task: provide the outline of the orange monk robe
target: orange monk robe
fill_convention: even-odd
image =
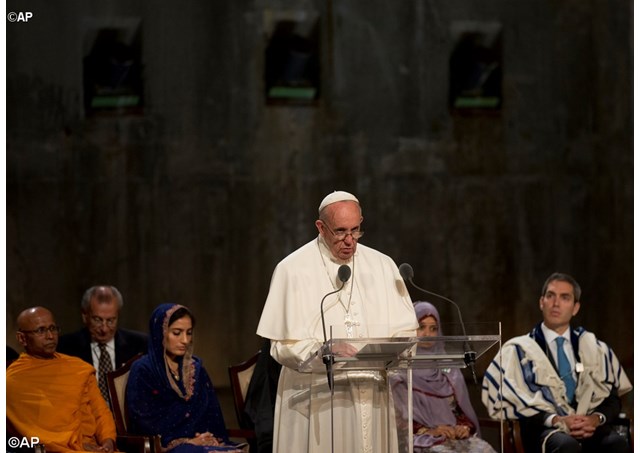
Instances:
[[[110,409],[101,394],[97,385],[94,367],[77,358],[55,352],[54,359],[40,359],[24,353],[6,369],[6,409],[7,421],[20,435],[29,438],[37,436],[49,452],[85,451],[83,444],[87,443],[99,445],[107,439],[116,439],[116,429]]]

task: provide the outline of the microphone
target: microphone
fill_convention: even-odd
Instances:
[[[351,275],[351,268],[347,265],[341,265],[338,270],[338,277],[341,282],[346,283],[349,279]]]
[[[329,387],[333,392],[333,380],[332,371],[333,357],[327,343],[327,339],[323,306],[325,299],[329,296],[342,290],[345,284],[349,279],[351,275],[351,268],[347,265],[341,265],[338,270],[338,278],[343,284],[336,290],[328,293],[322,298],[320,306],[324,340],[322,359],[326,366],[328,382]]]
[[[459,321],[461,325],[463,336],[467,337],[465,326],[462,317],[460,309],[457,303],[450,299],[441,295],[426,290],[418,286],[413,282],[414,272],[412,266],[407,263],[402,263],[399,267],[399,271],[402,278],[407,281],[415,288],[427,294],[435,296],[452,304],[457,310]],[[465,340],[463,344],[464,350],[464,360],[466,365],[470,367],[470,368],[474,383],[477,384],[477,378],[474,365],[476,360],[476,352],[469,349],[469,343]]]

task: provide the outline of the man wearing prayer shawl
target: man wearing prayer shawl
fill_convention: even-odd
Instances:
[[[359,201],[353,194],[339,191],[329,194],[319,205],[319,218],[315,223],[319,236],[292,253],[280,262],[274,271],[269,292],[256,334],[271,340],[271,355],[283,366],[279,380],[275,411],[273,452],[312,452],[324,453],[332,451],[331,395],[325,372],[299,372],[297,367],[321,349],[324,336],[320,310],[321,301],[325,295],[340,288],[342,283],[337,277],[339,267],[346,264],[351,270],[351,277],[339,291],[325,299],[323,307],[328,337],[332,326],[332,338],[365,338],[403,336],[418,327],[409,295],[396,265],[391,258],[357,242],[363,234],[361,229],[362,217]],[[375,452],[394,453],[397,448],[393,408],[389,408],[389,398],[385,373],[373,371],[339,373],[336,378],[333,407],[334,447],[337,452]],[[350,344],[333,354],[350,356],[357,352]],[[386,426],[391,426],[388,439]]]
[[[18,330],[16,337],[26,350],[6,370],[6,405],[8,430],[13,435],[29,438],[36,437],[44,444],[47,452],[96,451],[109,453],[114,451],[116,431],[112,415],[97,385],[94,368],[80,359],[55,352],[57,345],[59,330],[50,311],[42,307],[35,307],[22,311],[17,320]]]
[[[553,273],[544,283],[539,303],[543,318],[529,334],[513,338],[505,343],[486,371],[482,387],[482,400],[492,418],[519,419],[524,448],[527,453],[550,452],[629,452],[630,448],[626,441],[613,431],[612,424],[622,408],[619,396],[631,391],[631,384],[613,351],[593,334],[580,327],[571,329],[570,322],[580,309],[581,288],[574,278],[567,274]]]

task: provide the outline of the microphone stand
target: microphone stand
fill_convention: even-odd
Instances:
[[[342,290],[346,282],[343,282],[341,286],[336,290],[329,293],[324,296],[321,302],[321,316],[323,331],[324,343],[322,349],[322,362],[326,365],[327,371],[328,384],[333,396],[333,365],[334,361],[332,352],[327,341],[326,329],[324,315],[323,304],[327,297],[333,294],[337,293]]]
[[[323,331],[324,343],[322,347],[322,360],[326,367],[327,371],[327,378],[329,387],[331,394],[331,417],[330,421],[331,425],[331,439],[332,453],[334,452],[334,409],[333,405],[334,387],[334,380],[333,371],[334,357],[327,341],[326,329],[324,315],[323,304],[326,298],[331,295],[337,293],[342,290],[346,282],[346,279],[338,289],[327,294],[323,298],[321,302],[321,316]]]
[[[342,284],[337,290],[330,292],[323,297],[320,305],[324,343],[322,347],[322,359],[325,364],[327,371],[327,379],[331,394],[331,417],[330,421],[331,425],[331,451],[334,452],[334,408],[333,404],[334,390],[334,381],[333,372],[334,356],[327,342],[326,328],[325,324],[323,304],[328,296],[337,293],[342,290],[351,275],[351,269],[346,265],[341,265],[338,270],[338,277]]]
[[[444,300],[452,304],[457,310],[458,315],[463,335],[465,339],[463,343],[464,355],[464,363],[470,368],[474,384],[477,385],[478,383],[474,365],[476,360],[476,351],[471,350],[467,338],[466,340],[467,335],[464,322],[463,321],[459,307],[454,301],[443,296],[429,291],[416,285],[413,281],[412,277],[405,278],[410,282],[412,286],[420,291]]]

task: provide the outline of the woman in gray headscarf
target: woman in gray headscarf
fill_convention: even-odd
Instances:
[[[486,453],[495,451],[488,443],[479,437],[479,427],[477,417],[470,402],[468,391],[462,374],[458,368],[446,369],[413,369],[413,416],[414,452],[439,452],[474,452]],[[433,305],[427,302],[418,302],[413,305],[420,325],[417,331],[417,337],[442,336],[439,314]],[[393,385],[397,412],[406,420],[407,408],[407,391],[406,382],[401,376]],[[442,352],[444,345],[440,342],[420,342],[418,346],[418,354],[425,354]]]

